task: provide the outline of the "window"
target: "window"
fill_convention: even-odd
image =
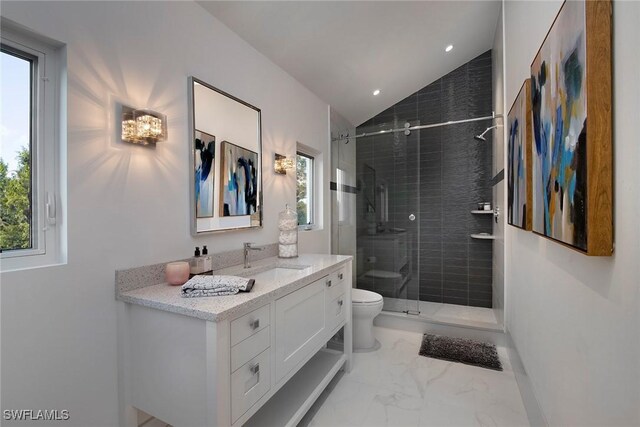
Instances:
[[[304,153],[298,152],[296,166],[297,190],[297,205],[298,225],[310,227],[314,224],[313,212],[314,206],[314,158]]]
[[[56,209],[59,204],[59,140],[58,135],[59,103],[59,50],[24,33],[5,28],[4,23],[0,47],[0,139],[0,243],[3,271],[52,264],[60,262],[60,227],[57,223]]]
[[[2,111],[1,115],[2,143],[0,150],[0,208],[1,212],[0,241],[3,252],[15,250],[32,249],[35,241],[32,231],[33,227],[32,178],[33,126],[36,119],[32,113],[34,106],[34,96],[36,89],[34,79],[34,72],[37,68],[37,57],[13,49],[3,44],[1,50],[0,69],[2,84]]]

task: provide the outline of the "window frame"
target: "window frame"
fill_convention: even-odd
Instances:
[[[304,230],[310,230],[316,227],[315,215],[316,195],[316,160],[314,156],[302,150],[298,147],[296,154],[296,166],[297,164],[297,157],[300,156],[305,158],[311,161],[310,173],[311,177],[307,177],[307,189],[309,204],[308,203],[309,220],[307,224],[299,224],[298,227]],[[296,195],[296,206],[297,204],[297,193]]]
[[[61,102],[62,69],[61,50],[47,42],[22,30],[15,29],[3,21],[3,30],[0,38],[2,49],[15,56],[33,60],[32,70],[31,107],[31,136],[30,140],[31,174],[31,249],[17,249],[0,252],[3,272],[62,263],[62,228],[59,220],[61,211],[61,162],[60,125],[63,112]]]

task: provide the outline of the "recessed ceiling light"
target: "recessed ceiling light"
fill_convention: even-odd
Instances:
[[[373,91],[373,95],[376,96],[380,94],[380,90],[378,89],[377,89]]]
[[[445,48],[445,52],[449,52],[453,49],[453,45],[449,45]]]

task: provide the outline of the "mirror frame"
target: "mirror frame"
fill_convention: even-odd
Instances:
[[[376,177],[376,172],[375,168],[371,166],[367,163],[363,163],[362,182],[362,197],[364,198],[365,204],[363,204],[364,210],[363,215],[366,215],[368,212],[368,206],[372,206],[371,207],[377,218],[377,205],[376,198],[377,200]],[[370,189],[367,185],[366,178],[367,174],[371,174],[373,177],[373,182]],[[367,196],[367,191],[371,191],[371,201]]]
[[[188,76],[188,103],[189,143],[187,144],[189,151],[189,174],[190,212],[191,234],[195,236],[206,234],[232,231],[258,229],[263,228],[263,176],[262,178],[263,169],[262,165],[263,161],[262,132],[261,109],[254,106],[197,78],[193,76]],[[259,163],[258,167],[259,179],[258,209],[259,217],[259,225],[251,225],[243,227],[236,227],[198,231],[197,228],[196,207],[194,182],[195,178],[195,172],[193,166],[195,163],[195,152],[193,148],[193,143],[196,129],[195,122],[195,101],[194,86],[195,82],[257,112],[258,128],[258,151]],[[213,183],[217,186],[220,183]]]

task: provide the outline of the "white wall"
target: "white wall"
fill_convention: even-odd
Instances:
[[[117,424],[116,363],[116,303],[114,299],[114,270],[190,256],[194,246],[207,244],[213,253],[241,247],[243,241],[266,243],[277,241],[277,212],[295,201],[295,176],[275,176],[272,171],[273,152],[295,156],[296,140],[324,152],[328,158],[328,106],[194,3],[188,2],[41,2],[2,2],[2,16],[68,45],[68,210],[64,213],[68,224],[68,265],[2,274],[1,296],[2,370],[2,408],[69,409],[71,419],[65,426],[112,426]],[[265,226],[262,230],[234,232],[191,238],[189,227],[189,150],[187,146],[187,78],[191,74],[262,109]],[[126,100],[135,106],[152,108],[167,115],[169,139],[153,149],[114,142],[113,100]],[[301,251],[329,252],[328,206],[324,230],[308,233],[301,243]]]
[[[615,253],[613,257],[591,258],[529,233],[507,226],[507,325],[533,385],[537,398],[550,425],[640,425],[640,226],[638,220],[640,205],[640,156],[637,131],[638,113],[640,109],[640,57],[637,46],[640,42],[640,2],[621,2],[614,3],[614,77],[614,105]],[[562,2],[526,2],[505,2],[506,105],[511,105],[524,79],[529,76],[529,66],[545,36]]]
[[[492,292],[492,305],[498,322],[503,323],[504,319],[505,295],[504,283],[505,271],[505,254],[504,230],[506,222],[506,206],[505,191],[506,179],[493,186],[493,204],[500,212],[499,220],[493,223],[493,235],[497,237],[493,242],[493,269]],[[496,114],[505,115],[504,96],[504,45],[503,22],[503,7],[501,7],[497,22],[492,49],[492,76],[493,98],[493,110]],[[503,126],[492,131],[493,155],[492,175],[494,176],[504,169],[505,161],[504,147],[505,143],[505,127]],[[505,119],[495,120],[495,124],[505,124]]]

